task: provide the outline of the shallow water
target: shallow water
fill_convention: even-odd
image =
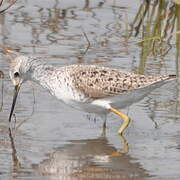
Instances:
[[[124,180],[135,179],[145,179],[150,180],[155,179],[179,179],[180,175],[180,136],[179,89],[178,82],[170,83],[154,91],[143,100],[122,110],[130,116],[132,121],[123,138],[115,135],[121,121],[117,116],[110,114],[107,123],[108,127],[106,137],[100,138],[102,121],[96,117],[75,110],[62,104],[45,90],[37,85],[29,83],[25,84],[20,91],[15,111],[16,129],[9,130],[8,117],[12,101],[13,88],[8,75],[9,64],[6,57],[1,54],[0,63],[0,72],[4,72],[4,78],[0,75],[0,179],[6,180],[13,179],[63,179],[67,180],[94,179],[120,179]],[[83,0],[75,1],[71,0],[53,1],[43,0],[45,1],[19,1],[6,13],[0,16],[0,34],[1,44],[19,50],[21,53],[44,56],[45,61],[56,66],[78,63],[99,64],[118,67],[125,70],[148,74],[174,74],[178,72],[178,35],[172,37],[171,48],[165,55],[167,44],[161,44],[151,52],[150,44],[142,43],[136,44],[148,34],[146,22],[141,26],[140,32],[144,31],[144,37],[140,33],[136,36],[133,28],[133,22],[143,1],[93,1]],[[83,32],[87,35],[90,45],[87,50],[88,42]]]

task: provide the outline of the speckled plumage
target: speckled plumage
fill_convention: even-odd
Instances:
[[[150,85],[159,81],[161,81],[169,79],[170,77],[165,75],[159,76],[148,76],[136,74],[128,72],[124,72],[119,69],[104,67],[93,65],[71,65],[65,67],[65,71],[68,72],[69,76],[73,78],[72,83],[75,88],[83,93],[87,96],[91,98],[104,98],[110,96],[126,93],[131,90],[144,87]]]
[[[171,80],[175,79],[177,77],[173,75],[166,75],[148,76],[136,74],[128,72],[124,72],[119,69],[112,68],[93,65],[72,65],[60,67],[56,67],[51,65],[47,65],[42,59],[38,57],[19,56],[11,63],[10,72],[10,76],[12,81],[16,88],[20,87],[25,81],[30,80],[35,82],[39,84],[50,91],[52,95],[56,96],[57,98],[61,100],[65,103],[75,108],[83,111],[97,113],[103,115],[110,111],[115,113],[124,118],[127,119],[124,115],[120,114],[115,108],[123,108],[141,99],[153,90],[161,86]],[[128,125],[129,121],[127,120],[119,131],[120,135]],[[14,104],[11,111],[10,120],[11,118],[14,106]],[[14,102],[17,100],[14,98]]]
[[[60,67],[55,67],[51,65],[46,64],[41,57],[35,57],[19,56],[11,63],[10,72],[11,79],[13,79],[12,75],[14,71],[18,71],[19,70],[23,77],[23,81],[30,80],[34,81],[46,88],[54,95],[59,99],[63,100],[66,104],[71,103],[76,101],[79,103],[91,103],[95,100],[104,99],[108,98],[108,102],[112,97],[127,94],[136,90],[142,90],[147,86],[147,94],[151,86],[155,86],[152,89],[164,84],[169,80],[174,78],[174,76],[165,75],[149,76],[142,75],[129,72],[124,72],[119,69],[107,67],[98,66],[94,65],[71,65]],[[142,97],[145,95],[142,93]],[[118,98],[116,101],[118,102]],[[123,106],[119,106],[120,108]]]

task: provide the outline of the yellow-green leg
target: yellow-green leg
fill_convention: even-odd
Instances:
[[[110,107],[109,110],[110,111],[116,114],[122,118],[124,120],[123,123],[119,129],[117,133],[120,135],[122,135],[122,134],[124,131],[128,126],[130,122],[130,118],[125,114],[121,112],[114,108]]]

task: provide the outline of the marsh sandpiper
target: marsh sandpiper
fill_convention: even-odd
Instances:
[[[98,66],[99,65],[71,65],[60,67],[56,67],[45,63],[42,58],[38,57],[26,56],[19,56],[11,61],[10,72],[10,77],[15,87],[14,92],[13,101],[11,109],[9,119],[9,123],[11,120],[15,105],[17,96],[20,88],[22,84],[28,80],[33,81],[39,84],[43,87],[49,90],[51,94],[55,96],[66,104],[77,109],[87,112],[92,113],[98,114],[104,118],[104,122],[103,127],[106,128],[106,116],[109,112],[113,112],[122,118],[123,122],[119,129],[117,133],[121,135],[128,126],[130,121],[130,118],[119,110],[120,109],[130,105],[135,102],[140,100],[153,90],[172,80],[176,79],[175,75],[153,75],[148,76],[137,74],[130,72],[125,72],[115,68]]]

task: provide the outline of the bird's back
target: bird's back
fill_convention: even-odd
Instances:
[[[95,99],[104,98],[117,95],[124,94],[136,89],[140,89],[154,84],[154,83],[158,85],[158,81],[159,83],[160,81],[159,85],[163,84],[172,79],[174,79],[177,77],[174,75],[169,75],[147,76],[133,73],[129,72],[124,72],[119,69],[112,68],[108,67],[104,67],[92,65],[69,65],[71,66],[66,66],[64,70],[68,73],[72,80],[73,85],[76,89],[84,94],[89,97]]]

